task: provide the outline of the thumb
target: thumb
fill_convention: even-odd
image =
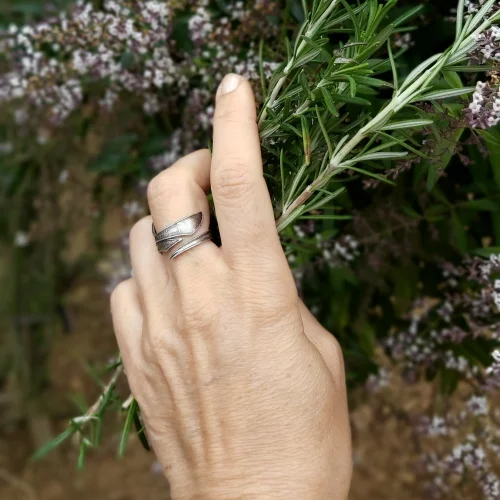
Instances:
[[[320,353],[327,367],[331,373],[335,381],[338,386],[345,386],[345,369],[342,351],[340,345],[334,336],[320,324],[300,298],[299,299],[299,309],[302,319],[305,333],[308,338]]]

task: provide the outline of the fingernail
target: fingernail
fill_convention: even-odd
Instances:
[[[219,86],[217,93],[217,97],[223,95],[233,92],[238,86],[240,82],[240,77],[235,74],[227,74],[224,78]]]

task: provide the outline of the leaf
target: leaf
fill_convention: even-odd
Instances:
[[[407,77],[404,82],[400,87],[399,94],[401,94],[403,90],[409,86],[429,68],[433,64],[443,55],[441,54],[436,54],[419,65],[413,70],[410,73]]]
[[[341,140],[338,142],[334,151],[333,156],[334,156],[340,151],[342,147],[350,137],[348,133],[347,135],[343,136]]]
[[[301,216],[304,211],[305,207],[304,204],[296,209],[291,213],[286,215],[283,219],[281,223],[277,225],[277,232],[279,233],[281,232],[298,218]]]
[[[141,422],[139,415],[139,411],[135,411],[134,421],[134,425],[137,433],[137,435],[143,447],[146,451],[150,451],[150,446],[146,435],[144,427]]]
[[[291,201],[291,200],[295,194],[299,185],[302,180],[307,169],[307,165],[304,163],[295,175],[291,185],[287,200],[285,204],[285,208],[286,208],[290,205]]]
[[[357,61],[353,59],[344,57],[339,57],[334,60],[335,65],[336,64],[343,64],[356,63]]]
[[[119,447],[118,456],[119,458],[123,458],[128,441],[131,429],[138,407],[136,400],[132,398],[132,401],[129,406],[122,433]]]
[[[489,199],[480,199],[478,200],[471,200],[466,202],[459,205],[459,208],[468,210],[496,212],[500,211],[500,203],[494,201]]]
[[[301,125],[302,129],[303,147],[304,153],[305,163],[308,167],[310,165],[311,153],[311,142],[309,129],[309,125],[307,119],[304,115],[300,115]]]
[[[364,61],[365,59],[369,57],[381,47],[388,39],[394,31],[394,26],[391,24],[385,28],[375,37],[371,40],[366,50],[357,55],[357,57],[360,61]]]
[[[460,65],[458,66],[448,66],[447,65],[446,70],[458,72],[478,72],[483,73],[491,70],[493,66],[489,65]]]
[[[343,167],[339,170],[344,170],[347,168],[354,171],[373,178],[377,179],[382,182],[392,185],[396,185],[396,183],[390,180],[383,176],[366,170],[361,168],[350,165],[351,166],[345,167]]]
[[[463,134],[465,129],[458,129],[453,134],[448,137],[440,137],[440,138],[435,147],[432,156],[433,160],[424,163],[428,168],[427,188],[430,192],[434,187],[439,177],[439,173],[447,167],[456,151],[457,144]]]
[[[344,7],[346,9],[350,19],[353,24],[354,29],[355,39],[357,42],[360,38],[361,32],[359,23],[356,14],[352,8],[346,1],[347,0],[340,0]]]
[[[346,191],[346,188],[342,187],[315,203],[309,204],[311,205],[306,206],[305,211],[311,211],[319,209]]]
[[[475,87],[464,87],[457,89],[450,89],[437,91],[415,98],[410,102],[413,102],[436,100],[446,99],[471,93],[475,91]]]
[[[323,136],[328,148],[329,157],[330,159],[333,155],[333,147],[331,143],[330,139],[320,112],[318,106],[315,106],[315,109],[317,117]]]
[[[456,30],[456,39],[458,40],[462,32],[465,7],[465,0],[459,0],[459,2],[457,8]]]
[[[336,100],[342,102],[344,102],[350,104],[354,104],[366,106],[371,106],[372,104],[371,102],[365,99],[358,97],[352,97],[342,94],[333,93],[331,96],[334,101]]]
[[[282,210],[283,212],[285,201],[285,189],[284,168],[284,151],[285,150],[281,149],[280,154],[280,169],[281,183],[281,187],[282,193],[281,191],[282,197]]]
[[[366,161],[376,160],[391,159],[396,159],[403,158],[409,154],[406,152],[376,152],[374,153],[369,153],[355,158],[342,163],[342,167],[361,162]]]
[[[85,438],[81,439],[79,454],[77,462],[77,468],[79,471],[83,470],[86,454],[87,449],[91,443]]]
[[[289,0],[289,9],[291,13],[297,22],[302,23],[305,19],[303,7],[300,1],[294,0]]]
[[[323,87],[321,87],[320,90],[327,108],[333,116],[338,117],[339,115],[338,111],[332,98],[329,92]]]
[[[500,247],[490,247],[486,248],[480,248],[472,250],[471,253],[478,256],[482,257],[487,258],[491,255],[500,255]]]
[[[42,458],[54,450],[58,447],[77,430],[73,425],[69,425],[61,434],[52,440],[41,446],[31,457],[31,461],[36,461]]]
[[[328,38],[319,39],[322,45],[321,45],[304,35],[303,37],[304,41],[314,49],[319,50],[322,55],[323,53],[323,55],[328,63],[331,63],[333,59],[331,55],[328,52],[323,46],[324,45],[328,42]]]
[[[325,214],[321,215],[306,215],[299,217],[299,219],[304,220],[352,220],[353,216],[347,215]]]
[[[361,75],[354,75],[353,78],[355,79],[358,84],[362,84],[373,87],[387,87],[391,88],[393,87],[390,83],[383,80],[371,77],[369,77]]]
[[[468,30],[469,33],[473,31],[477,27],[486,19],[489,12],[492,7],[498,0],[487,0],[482,7],[473,17]]]
[[[299,75],[298,80],[303,90],[308,98],[311,94],[311,92],[309,86],[304,70],[302,70]]]
[[[393,76],[393,85],[396,92],[398,89],[399,82],[397,70],[392,50],[390,38],[387,43],[387,48]]]
[[[305,51],[293,61],[292,68],[295,69],[299,68],[303,66],[316,58],[322,51],[319,49],[310,49],[306,51]]]
[[[351,98],[355,98],[357,89],[357,85],[355,79],[350,76],[348,76],[350,87],[350,94]]]
[[[415,128],[434,124],[434,120],[424,119],[414,119],[412,120],[408,120],[389,123],[383,126],[380,130],[384,131],[389,130],[397,130],[411,128]]]
[[[447,83],[453,88],[463,88],[463,84],[461,79],[457,72],[456,72],[449,70],[445,70],[447,71],[443,71],[443,75]]]
[[[407,149],[411,152],[421,157],[426,159],[430,159],[430,157],[421,151],[415,148],[409,144],[404,140],[399,138],[394,135],[389,135],[382,131],[378,131],[378,135],[386,138],[399,144],[403,147]]]
[[[415,7],[411,9],[410,9],[399,17],[393,22],[394,26],[396,27],[400,26],[408,20],[422,12],[425,7],[424,5],[419,5]]]

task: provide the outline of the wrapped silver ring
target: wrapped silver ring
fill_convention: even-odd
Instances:
[[[176,249],[169,258],[172,259],[212,238],[210,231],[207,231],[193,238],[188,238],[194,235],[201,228],[204,218],[203,213],[200,212],[174,222],[158,232],[153,223],[152,230],[157,246],[158,252],[162,253],[166,253],[181,243],[184,243]]]

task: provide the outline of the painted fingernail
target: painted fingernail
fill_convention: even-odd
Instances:
[[[217,93],[217,97],[223,95],[233,92],[238,86],[240,82],[240,77],[235,74],[227,74],[224,78],[219,86]]]

